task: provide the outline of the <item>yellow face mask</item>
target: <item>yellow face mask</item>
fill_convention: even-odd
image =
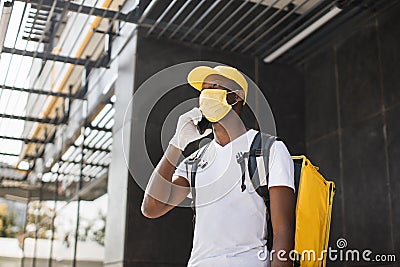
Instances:
[[[211,122],[216,122],[220,120],[227,115],[227,114],[232,108],[232,106],[239,102],[236,101],[234,104],[228,104],[226,99],[227,91],[218,89],[203,89],[200,94],[199,101],[200,109],[204,116]],[[233,93],[232,91],[228,93]]]

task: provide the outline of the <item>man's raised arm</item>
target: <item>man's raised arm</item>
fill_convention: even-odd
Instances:
[[[202,116],[201,112],[197,107],[179,117],[175,134],[171,140],[164,155],[153,172],[151,176],[145,192],[141,208],[143,215],[149,218],[156,218],[163,215],[183,201],[190,191],[189,187],[189,183],[184,177],[178,176],[173,176],[176,168],[176,165],[182,152],[188,144],[205,136],[211,133],[207,130],[204,134],[200,134],[195,125],[201,120]]]

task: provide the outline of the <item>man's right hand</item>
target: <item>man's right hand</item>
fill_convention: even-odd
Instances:
[[[169,143],[182,151],[185,149],[188,144],[210,134],[212,130],[208,129],[202,134],[200,134],[196,126],[202,118],[202,114],[199,108],[193,108],[193,109],[181,115],[178,120],[176,131],[174,135]]]

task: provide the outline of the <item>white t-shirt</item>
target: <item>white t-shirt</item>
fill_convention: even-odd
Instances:
[[[235,139],[225,146],[221,146],[214,139],[210,144],[199,165],[196,177],[196,215],[193,246],[188,266],[193,267],[210,267],[214,266],[223,267],[261,267],[270,266],[269,260],[262,261],[258,257],[259,250],[265,250],[267,229],[266,218],[266,207],[263,200],[255,191],[250,180],[246,163],[246,177],[245,181],[246,189],[242,193],[241,186],[241,170],[236,158],[237,153],[249,151],[252,141],[258,131],[250,130],[249,131]],[[269,187],[276,186],[288,186],[294,190],[294,169],[291,157],[285,145],[280,141],[275,141],[271,148],[269,162]],[[184,160],[179,165],[174,174],[188,179]]]

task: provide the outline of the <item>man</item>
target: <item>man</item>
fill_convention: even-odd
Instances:
[[[241,111],[245,103],[248,87],[247,82],[243,75],[235,68],[224,66],[211,67],[201,66],[192,70],[188,76],[188,83],[200,91],[200,108],[195,108],[179,117],[175,134],[171,140],[163,157],[153,172],[146,190],[142,205],[142,212],[146,217],[155,218],[162,216],[184,200],[190,194],[190,183],[183,160],[176,169],[180,154],[188,144],[211,133],[200,134],[196,126],[203,116],[211,122],[214,138],[204,152],[204,159],[196,174],[196,211],[193,247],[188,266],[248,267],[265,266],[293,266],[288,254],[294,247],[294,210],[295,200],[294,192],[293,163],[289,153],[284,144],[279,140],[271,146],[269,162],[269,177],[270,207],[273,232],[273,249],[276,253],[264,261],[259,259],[259,252],[265,248],[267,231],[266,219],[267,211],[263,199],[255,192],[247,172],[244,182],[242,179],[241,170],[236,160],[237,153],[249,151],[250,145],[257,131],[247,130],[240,118]]]

